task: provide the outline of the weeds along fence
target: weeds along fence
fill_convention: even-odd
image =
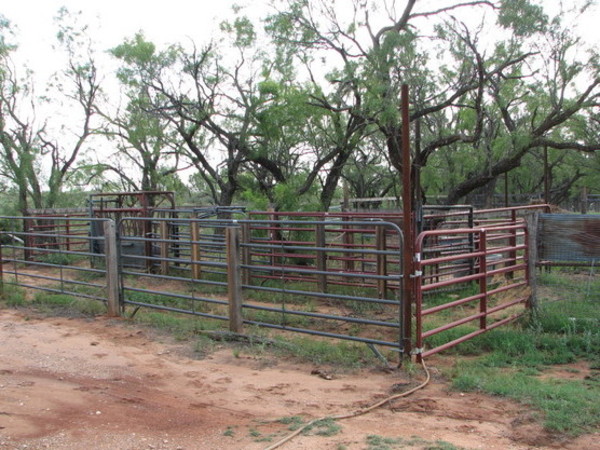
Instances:
[[[193,315],[206,319],[200,326],[218,326],[219,322],[228,324],[231,330],[240,331],[243,326],[258,326],[365,343],[377,352],[375,345],[406,354],[406,342],[422,355],[432,354],[511,320],[523,312],[529,296],[526,263],[528,255],[526,228],[521,215],[531,207],[478,212],[467,206],[430,208],[423,215],[424,231],[417,237],[416,272],[407,274],[402,266],[404,242],[399,226],[403,216],[394,213],[311,213],[222,211],[219,219],[198,219],[195,211],[163,211],[153,217],[121,217],[117,220],[76,217],[30,218],[46,228],[22,227],[23,218],[4,218],[1,249],[3,286],[11,284],[106,302],[113,314],[127,310],[134,314],[140,307]],[[404,283],[410,283],[414,297],[410,320],[405,320]]]

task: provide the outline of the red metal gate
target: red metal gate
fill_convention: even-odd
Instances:
[[[525,223],[510,225],[495,226],[488,228],[425,231],[417,237],[415,252],[415,291],[416,351],[418,360],[466,341],[489,330],[508,323],[523,315],[530,302],[531,294],[529,283],[527,229]]]

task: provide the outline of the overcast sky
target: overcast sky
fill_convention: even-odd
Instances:
[[[263,14],[266,10],[266,0],[64,0],[0,0],[0,13],[10,20],[17,28],[16,42],[20,46],[16,56],[20,62],[24,62],[38,74],[47,73],[58,69],[50,69],[53,60],[51,45],[55,43],[56,28],[53,19],[60,7],[64,6],[72,12],[83,11],[84,21],[92,26],[89,35],[97,42],[96,49],[102,51],[122,43],[124,38],[133,36],[138,30],[143,30],[149,40],[158,44],[195,42],[197,45],[207,41],[218,29],[220,21],[231,16],[231,9],[234,4],[245,6],[244,13],[255,18]],[[600,34],[596,31],[600,18],[600,8],[596,6],[580,19],[577,25],[587,41],[600,45]],[[557,8],[560,0],[544,0],[545,4],[552,9]],[[429,1],[429,5],[438,3]]]
[[[158,44],[185,42],[191,40],[198,44],[208,41],[218,28],[221,21],[231,15],[231,9],[233,5],[253,6],[245,11],[248,16],[255,15],[261,8],[262,0],[168,0],[164,1],[146,0],[0,0],[0,14],[4,15],[16,27],[17,35],[15,39],[19,46],[16,56],[21,60],[25,59],[29,67],[33,68],[35,72],[44,72],[44,67],[53,63],[51,55],[57,29],[53,19],[60,7],[64,6],[72,13],[82,11],[83,23],[89,23],[91,28],[89,35],[96,41],[98,50],[102,51],[120,44],[126,37],[130,37],[142,29],[149,40]]]

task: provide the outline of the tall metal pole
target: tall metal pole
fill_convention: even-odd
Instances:
[[[413,182],[414,188],[413,192],[414,200],[415,222],[415,234],[418,234],[423,231],[423,200],[421,188],[421,164],[422,162],[420,153],[421,151],[421,132],[420,119],[415,120],[415,127],[414,132],[415,136],[414,141],[416,163],[414,167],[414,178]]]
[[[405,357],[410,357],[412,348],[411,343],[412,304],[414,299],[413,272],[413,266],[414,240],[412,216],[411,167],[410,142],[409,92],[407,85],[403,83],[401,92],[402,134],[402,174],[403,196],[403,222],[404,244],[403,267],[404,267],[403,300],[402,308],[403,308],[403,349]]]
[[[509,207],[509,203],[508,186],[508,173],[510,172],[506,171],[504,175],[504,207]]]
[[[549,176],[548,153],[548,147],[544,145],[544,203],[546,204],[550,204],[550,198],[549,192],[550,188],[549,183]]]

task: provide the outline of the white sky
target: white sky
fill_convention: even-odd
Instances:
[[[18,33],[16,38],[19,48],[15,56],[19,61],[24,62],[38,74],[50,71],[52,63],[52,46],[55,42],[56,27],[53,19],[61,5],[73,12],[82,11],[84,22],[93,26],[90,35],[97,43],[97,50],[102,51],[122,43],[125,38],[133,36],[138,30],[143,30],[149,40],[158,44],[184,43],[192,41],[199,45],[209,40],[218,29],[220,21],[231,16],[231,9],[234,4],[245,6],[244,13],[255,18],[265,12],[267,0],[70,0],[0,0],[0,13],[10,20],[17,28]],[[596,5],[577,25],[587,41],[600,45],[600,33],[597,33],[597,25],[600,20],[600,8]],[[549,10],[557,9],[560,0],[542,0]],[[436,5],[437,1],[430,1],[425,3]]]
[[[65,6],[71,13],[82,12],[83,18],[82,22],[91,25],[90,37],[97,43],[96,48],[99,52],[119,45],[125,38],[129,38],[142,29],[149,40],[159,45],[163,44],[182,43],[192,41],[199,45],[209,40],[218,29],[221,21],[230,16],[233,4],[252,7],[244,10],[246,14],[251,16],[261,9],[262,0],[128,0],[0,0],[0,14],[4,15],[17,29],[16,42],[19,47],[14,57],[25,63],[37,73],[49,72],[52,64],[52,46],[56,41],[55,37],[57,29],[53,19],[60,7]]]

